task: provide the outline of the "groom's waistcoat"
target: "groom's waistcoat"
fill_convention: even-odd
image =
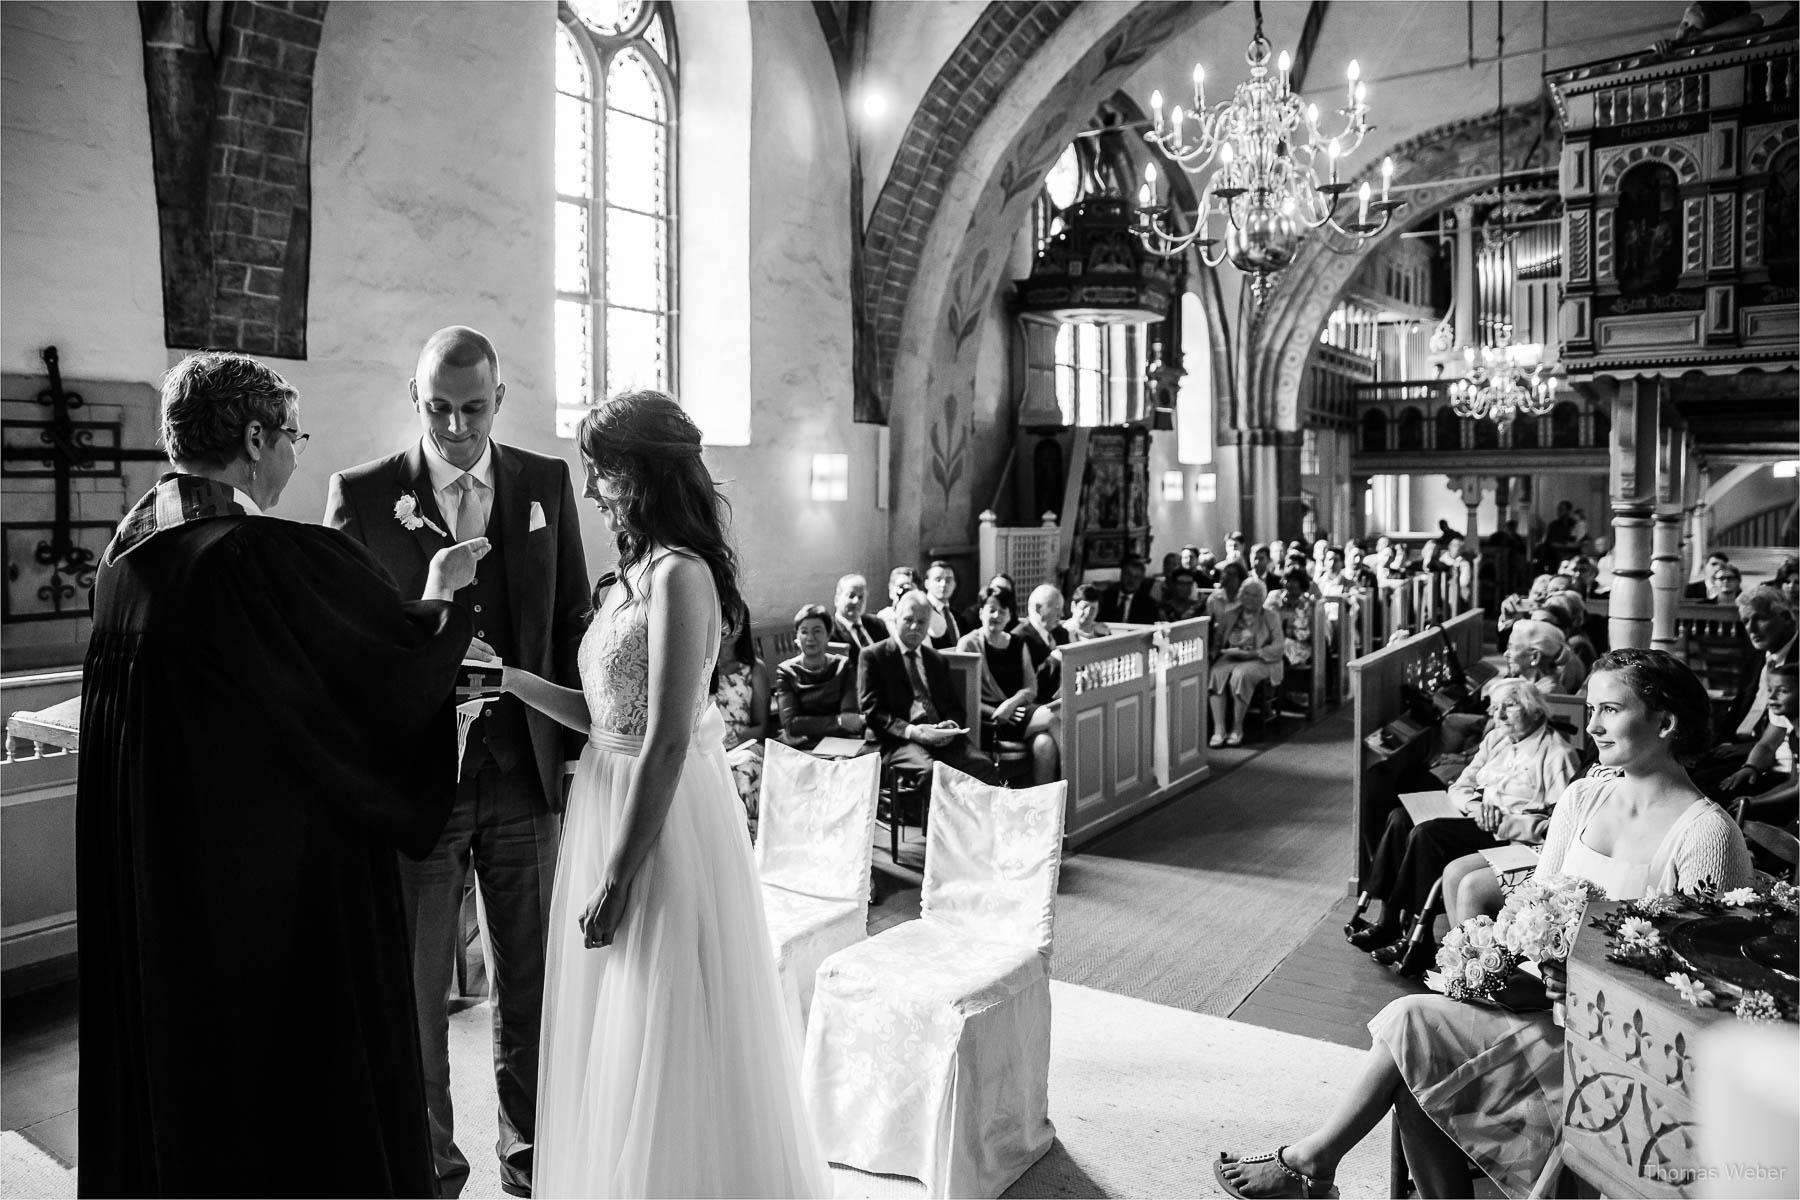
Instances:
[[[490,518],[485,534],[492,548],[478,564],[474,582],[455,593],[455,601],[471,614],[474,636],[490,645],[506,664],[518,664],[512,603],[507,582],[507,554],[523,552],[507,545],[498,518]],[[519,762],[531,763],[532,749],[524,709],[518,698],[509,695],[489,702],[470,732],[464,759],[463,778],[471,778],[490,758],[501,770],[511,772]]]

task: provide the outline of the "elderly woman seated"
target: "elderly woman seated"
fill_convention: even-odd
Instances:
[[[1559,628],[1547,622],[1535,620],[1519,620],[1511,627],[1504,653],[1507,668],[1505,677],[1522,679],[1541,692],[1573,694],[1562,682],[1571,670],[1581,671],[1579,658],[1569,648]],[[1488,717],[1462,713],[1449,713],[1439,728],[1439,752],[1428,769],[1438,780],[1446,782],[1460,773],[1469,760],[1468,743],[1484,735],[1488,728]]]
[[[1396,999],[1370,1022],[1373,1045],[1361,1070],[1323,1124],[1271,1152],[1241,1159],[1223,1155],[1214,1164],[1217,1180],[1234,1197],[1327,1196],[1340,1160],[1392,1111],[1418,1192],[1423,1197],[1470,1196],[1469,1158],[1508,1196],[1530,1193],[1560,1139],[1563,1109],[1563,1031],[1548,1011],[1493,1008],[1427,994]],[[1604,768],[1568,786],[1552,817],[1536,875],[1585,878],[1617,901],[1711,884],[1729,890],[1750,882],[1750,858],[1738,827],[1696,788],[1680,762],[1707,745],[1709,703],[1703,686],[1682,663],[1660,650],[1617,650],[1600,658],[1589,686],[1589,729]],[[1552,964],[1544,968],[1544,989],[1553,998],[1564,993],[1564,972]]]
[[[1016,599],[1009,589],[989,587],[978,598],[977,614],[982,627],[962,636],[956,649],[982,656],[980,709],[983,749],[992,751],[999,741],[1023,742],[1031,752],[1034,784],[1054,782],[1060,774],[1060,717],[1054,704],[1040,704],[1040,676],[1026,639],[1009,631],[1016,621]]]
[[[1563,591],[1547,596],[1531,614],[1531,619],[1545,621],[1556,626],[1564,635],[1570,649],[1580,661],[1583,680],[1600,654],[1586,631],[1587,609],[1585,602],[1576,591]]]
[[[862,737],[865,725],[859,706],[854,669],[850,657],[828,652],[833,614],[821,605],[809,604],[799,609],[794,618],[795,640],[799,654],[779,664],[773,689],[782,741],[797,748],[812,749],[826,736]]]
[[[1492,724],[1470,763],[1448,790],[1464,816],[1426,821],[1415,826],[1404,807],[1395,807],[1376,851],[1356,913],[1345,932],[1351,944],[1370,951],[1378,963],[1397,966],[1406,976],[1421,973],[1436,951],[1429,935],[1408,947],[1402,939],[1407,920],[1419,917],[1432,887],[1448,864],[1462,856],[1511,842],[1541,845],[1554,806],[1580,767],[1580,748],[1551,725],[1542,693],[1522,678],[1500,677],[1485,688]],[[1370,925],[1359,917],[1374,896],[1383,900],[1382,918]]]
[[[1235,602],[1222,607],[1211,628],[1210,707],[1212,723],[1211,747],[1242,744],[1246,710],[1256,689],[1263,681],[1278,687],[1283,676],[1285,640],[1278,611],[1265,605],[1267,591],[1261,580],[1250,577],[1238,588]],[[1229,732],[1221,737],[1230,716]]]

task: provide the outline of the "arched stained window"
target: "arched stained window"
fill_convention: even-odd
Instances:
[[[616,392],[637,386],[676,390],[677,277],[676,148],[676,65],[673,23],[665,3],[654,0],[564,0],[556,35],[555,184],[555,327],[557,432],[568,437],[586,410]]]

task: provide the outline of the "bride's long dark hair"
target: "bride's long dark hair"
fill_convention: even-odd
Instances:
[[[671,395],[654,389],[623,392],[587,414],[579,426],[576,439],[583,455],[617,492],[619,580],[630,596],[629,570],[642,561],[653,545],[689,550],[704,561],[711,572],[720,601],[723,627],[736,630],[748,625],[748,611],[738,585],[738,559],[725,533],[731,509],[703,462],[700,430]]]

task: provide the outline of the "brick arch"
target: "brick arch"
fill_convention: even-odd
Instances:
[[[960,147],[935,189],[896,190],[877,202],[908,213],[910,263],[888,262],[880,273],[865,264],[869,307],[883,321],[877,340],[877,401],[892,430],[893,506],[890,513],[890,552],[902,557],[923,543],[967,541],[973,520],[968,467],[978,358],[1014,244],[1047,168],[1102,101],[1112,95],[1171,35],[1216,7],[1223,0],[1186,0],[1171,4],[1143,2],[1077,6],[1044,38],[1030,58],[994,71],[998,86],[987,97],[979,119],[960,132]]]
[[[1311,241],[1280,279],[1254,321],[1239,389],[1251,425],[1297,430],[1300,380],[1323,324],[1362,262],[1414,223],[1492,185],[1479,178],[1493,173],[1504,124],[1505,146],[1534,146],[1528,159],[1508,161],[1509,173],[1554,167],[1561,152],[1560,128],[1543,129],[1543,108],[1534,100],[1507,109],[1502,117],[1490,113],[1437,127],[1393,148],[1396,183],[1431,185],[1406,194],[1410,206],[1384,233],[1354,254],[1336,254]],[[1374,176],[1376,157],[1356,183]]]
[[[875,395],[856,397],[856,419],[885,423],[890,405],[892,373],[911,286],[918,273],[927,233],[969,140],[1000,97],[1077,7],[1073,0],[996,0],[990,3],[939,71],[916,108],[899,145],[891,171],[877,199],[863,237],[865,307],[875,373]]]

